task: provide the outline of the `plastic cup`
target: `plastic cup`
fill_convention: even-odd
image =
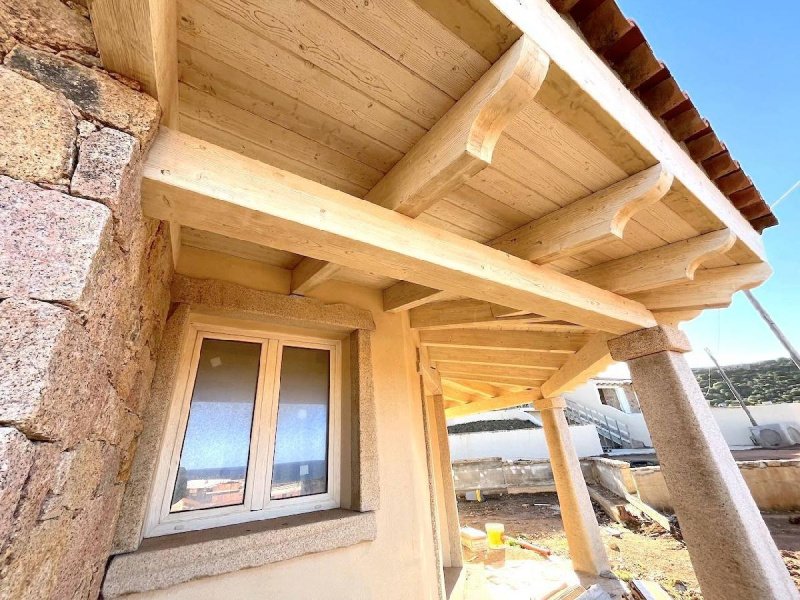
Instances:
[[[501,523],[486,523],[485,528],[487,535],[489,548],[496,549],[504,547],[503,537],[504,531],[504,525]]]

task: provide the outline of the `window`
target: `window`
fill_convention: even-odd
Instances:
[[[193,329],[194,345],[189,358],[182,361],[183,369],[175,394],[148,516],[147,537],[339,507],[341,341],[290,334],[245,331],[225,327]]]

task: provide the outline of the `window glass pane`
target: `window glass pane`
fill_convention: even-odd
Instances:
[[[282,355],[278,413],[271,490],[271,499],[289,498],[323,493],[327,491],[329,390],[330,376],[330,352],[326,350],[285,346]]]
[[[170,513],[243,504],[261,348],[261,344],[235,341],[203,339],[190,409],[170,511]]]

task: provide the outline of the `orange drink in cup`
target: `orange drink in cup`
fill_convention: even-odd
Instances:
[[[485,528],[487,535],[489,548],[496,549],[504,547],[503,537],[504,531],[504,525],[501,523],[486,523]]]

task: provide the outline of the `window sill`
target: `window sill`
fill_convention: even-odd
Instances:
[[[108,598],[165,588],[198,578],[218,575],[285,560],[303,555],[349,546],[360,542],[374,540],[376,536],[375,512],[357,512],[341,509],[334,509],[312,513],[146,539],[136,552],[114,556],[108,569],[103,587],[103,597]]]

